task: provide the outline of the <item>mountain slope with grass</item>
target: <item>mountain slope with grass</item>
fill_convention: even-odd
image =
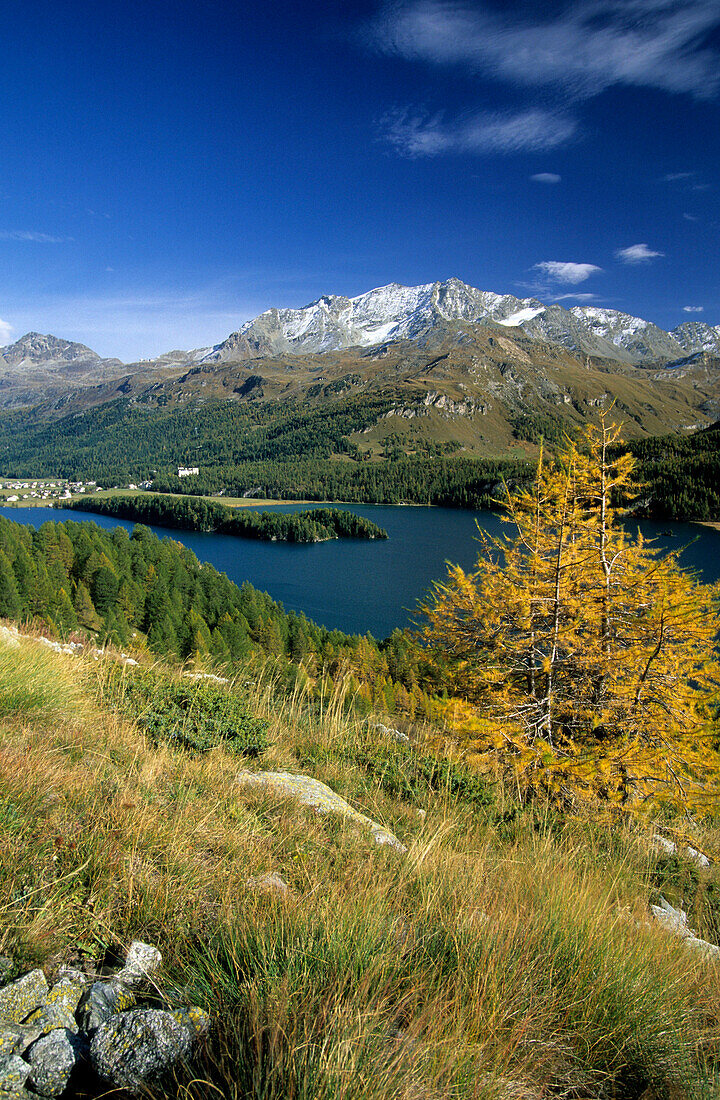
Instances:
[[[663,896],[689,910],[689,923],[710,942],[720,934],[720,871],[681,854],[688,842],[714,860],[720,856],[718,828],[665,822],[665,835],[678,842],[671,854],[653,844],[653,825],[622,818],[563,816],[540,804],[524,805],[499,783],[478,778],[449,756],[435,782],[427,781],[427,743],[419,726],[406,744],[345,710],[339,695],[321,705],[299,690],[283,694],[269,672],[224,682],[161,664],[130,665],[111,653],[68,656],[27,637],[0,645],[0,952],[13,958],[14,974],[40,964],[51,977],[61,963],[100,958],[109,947],[139,939],[159,946],[166,977],[212,1014],[212,1031],[193,1062],[151,1095],[305,1100],[577,1096],[702,1098],[718,1095],[717,1035],[720,1006],[718,964],[651,922],[649,904]],[[355,823],[240,786],[237,775],[250,770],[313,776],[396,835],[408,852],[379,846]],[[201,744],[167,737],[179,723],[167,701],[189,696],[181,726],[187,733],[231,713],[248,715],[263,732],[254,757],[211,732]]]

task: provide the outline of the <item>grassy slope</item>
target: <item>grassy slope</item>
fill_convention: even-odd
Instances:
[[[251,687],[251,707],[270,722],[269,749],[261,762],[240,762],[220,748],[198,758],[150,745],[135,725],[108,709],[108,662],[58,655],[25,641],[20,650],[0,648],[0,952],[14,954],[19,970],[35,961],[49,966],[136,937],[159,944],[168,975],[215,1015],[213,1034],[181,1096],[309,1100],[510,1096],[502,1079],[523,1083],[514,1096],[640,1097],[719,1095],[712,1068],[720,1008],[720,970],[646,923],[647,902],[662,877],[667,898],[684,897],[694,927],[714,941],[719,936],[712,903],[720,887],[720,873],[650,855],[646,828],[556,818],[520,808],[502,791],[485,809],[416,787],[412,798],[397,800],[359,760],[384,754],[400,767],[416,750],[380,744],[379,734],[343,715],[339,704],[313,713],[300,697],[280,699],[269,680]],[[314,774],[400,836],[410,849],[406,856],[373,846],[367,834],[292,806],[240,793],[234,778],[242,765]],[[247,877],[273,871],[283,874],[293,891],[286,897],[266,896],[247,887]],[[720,831],[695,836],[695,844],[720,857]]]

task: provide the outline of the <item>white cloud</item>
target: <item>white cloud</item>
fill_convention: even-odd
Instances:
[[[13,241],[25,241],[29,242],[57,244],[70,242],[74,238],[52,236],[44,233],[25,231],[16,231],[0,230],[0,240]]]
[[[616,250],[615,254],[615,258],[619,261],[626,264],[639,264],[648,262],[655,258],[663,257],[665,253],[651,250],[646,243],[640,243],[625,248]]]
[[[12,341],[12,337],[13,327],[7,322],[1,319],[0,320],[0,347],[5,346]]]
[[[592,293],[583,292],[581,293],[568,293],[554,297],[556,301],[560,301],[570,299],[577,301],[591,301],[600,299],[599,295]]]
[[[702,41],[720,22],[720,8],[715,0],[581,0],[546,18],[534,15],[523,19],[514,5],[503,10],[486,6],[472,6],[465,0],[411,0],[387,8],[371,32],[374,43],[386,52],[407,58],[440,65],[454,64],[519,86],[562,88],[567,94],[579,98],[595,95],[614,85],[658,88],[672,93],[685,92],[704,99],[715,95],[720,84],[720,53]]]
[[[543,261],[534,265],[534,270],[540,271],[544,276],[553,282],[563,285],[577,285],[585,281],[591,276],[602,271],[600,267],[587,263],[564,262],[558,261]]]
[[[558,174],[546,172],[542,172],[529,176],[532,181],[548,184],[556,184],[560,182],[562,177]]]
[[[685,180],[693,177],[694,173],[690,172],[677,172],[666,174],[663,178],[663,182],[673,182]]]
[[[429,117],[402,110],[394,111],[383,120],[384,137],[402,154],[410,157],[431,156],[446,153],[461,153],[482,154],[528,152],[543,152],[566,143],[576,131],[576,122],[564,114],[538,109],[531,109],[520,113],[497,113],[483,112],[464,119],[445,123],[442,113]]]
[[[685,313],[700,313],[704,312],[704,306],[686,306],[682,308]]]
[[[688,212],[683,213],[683,218],[688,221],[692,222],[696,222],[700,219],[697,216],[689,214]]]

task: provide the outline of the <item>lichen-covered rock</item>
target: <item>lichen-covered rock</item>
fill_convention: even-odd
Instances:
[[[82,1056],[84,1045],[77,1035],[65,1027],[50,1032],[33,1044],[28,1054],[31,1070],[29,1079],[32,1086],[42,1095],[54,1097],[61,1095],[67,1087],[72,1073]]]
[[[137,941],[133,941],[128,950],[123,968],[119,972],[115,979],[133,987],[141,984],[159,969],[162,962],[162,955],[156,947]]]
[[[28,1017],[27,1023],[39,1026],[44,1034],[58,1028],[65,1028],[76,1033],[78,1029],[75,1013],[85,988],[84,983],[67,978],[62,978],[50,989],[45,1004]]]
[[[37,1008],[44,1004],[48,994],[48,985],[42,970],[37,969],[28,973],[0,990],[0,1023],[19,1023]]]
[[[406,848],[393,834],[365,815],[354,809],[341,797],[325,784],[315,778],[280,772],[253,773],[245,771],[238,774],[237,781],[245,789],[252,789],[278,797],[290,798],[304,805],[310,806],[319,813],[335,813],[346,819],[368,828],[376,844],[390,846],[400,852],[405,852]]]
[[[43,1028],[35,1024],[0,1024],[0,1058],[13,1054],[22,1055],[43,1033]]]
[[[211,1018],[208,1013],[198,1006],[190,1006],[192,1007],[172,1010],[171,1015],[183,1026],[187,1027],[194,1038],[209,1034],[211,1023]]]
[[[157,1009],[136,1009],[116,1015],[97,1029],[90,1046],[90,1056],[93,1067],[101,1078],[116,1086],[136,1090],[164,1075],[176,1063],[188,1057],[199,1030],[191,1024],[189,1013],[173,1013]]]
[[[79,1016],[82,1029],[89,1034],[94,1031],[102,1024],[118,1013],[124,1012],[136,1005],[136,998],[132,991],[123,983],[112,979],[104,982],[95,982],[85,994],[80,1004]]]
[[[31,1066],[15,1054],[0,1060],[0,1091],[11,1093],[23,1089],[30,1074]]]

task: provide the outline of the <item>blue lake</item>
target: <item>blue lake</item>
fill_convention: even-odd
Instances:
[[[495,514],[433,507],[356,505],[344,507],[385,527],[390,537],[387,541],[339,540],[316,544],[293,544],[253,541],[230,536],[151,528],[159,535],[176,539],[239,584],[246,580],[282,603],[287,610],[301,611],[318,623],[352,633],[371,633],[380,639],[410,622],[417,603],[434,581],[445,577],[447,560],[470,569],[478,556],[478,524],[492,536],[506,527]],[[660,546],[675,549],[686,546],[681,559],[684,566],[697,572],[702,581],[710,582],[720,579],[720,532],[694,524],[643,521],[641,525],[645,537],[656,537]],[[47,521],[90,520],[107,530],[120,525],[132,530],[133,522],[64,509],[0,507],[0,514],[13,521],[38,526]],[[305,510],[309,505],[281,505],[267,510],[290,512]]]

